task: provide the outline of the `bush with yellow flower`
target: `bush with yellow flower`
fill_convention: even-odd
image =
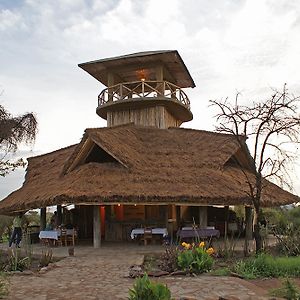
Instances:
[[[192,243],[192,244],[184,242],[181,245],[184,249],[178,254],[177,261],[178,266],[180,269],[190,273],[200,274],[211,270],[213,263],[213,258],[212,256],[215,252],[211,246],[207,248],[205,242],[202,241],[198,244]]]

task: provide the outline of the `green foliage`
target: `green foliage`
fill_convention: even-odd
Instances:
[[[300,300],[300,292],[296,285],[288,278],[286,278],[286,279],[283,283],[283,287],[279,288],[280,289],[275,289],[271,291],[271,296],[279,297],[290,300]]]
[[[274,234],[277,238],[279,251],[288,256],[296,256],[300,255],[300,227],[296,226],[293,224],[288,224],[285,229],[281,229],[281,234],[274,229]]]
[[[248,279],[251,279],[261,277],[287,277],[285,276],[294,277],[300,277],[300,257],[275,257],[265,254],[261,254],[243,261],[239,261],[235,266],[235,271],[239,274]]]
[[[40,223],[40,216],[38,212],[33,210],[26,213],[26,219],[27,223],[29,226],[34,225],[39,225]]]
[[[51,261],[52,261],[53,255],[52,250],[50,249],[46,249],[46,251],[42,251],[42,252],[39,262],[39,267],[44,267],[48,266]]]
[[[21,158],[16,161],[11,161],[7,160],[3,161],[0,160],[0,176],[3,177],[4,177],[11,172],[20,167],[24,167],[23,168],[26,166],[26,162]]]
[[[24,271],[24,270],[29,268],[30,264],[30,260],[29,257],[27,257],[21,258],[18,250],[14,251],[15,250],[11,250],[10,254],[9,254],[7,263],[5,267],[5,271]]]
[[[168,247],[165,249],[165,253],[161,255],[160,259],[161,259],[159,266],[163,271],[170,272],[174,272],[178,267],[177,263],[177,259],[179,252],[179,251],[178,247]]]
[[[186,249],[179,253],[177,262],[180,269],[191,273],[200,274],[208,271],[211,270],[213,263],[213,259],[206,251],[204,247],[196,247],[192,249]]]
[[[222,267],[224,268],[219,268],[215,270],[214,269],[211,273],[211,275],[218,276],[230,276],[231,272],[231,270],[227,267]]]
[[[150,281],[147,275],[144,275],[144,276],[137,279],[132,289],[129,290],[129,300],[171,300],[171,295],[170,291],[167,286],[164,285],[159,283],[155,283]]]
[[[7,240],[11,233],[11,229],[13,218],[9,216],[0,215],[0,240]]]

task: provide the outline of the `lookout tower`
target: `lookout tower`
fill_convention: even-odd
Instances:
[[[98,95],[98,106],[96,110],[97,114],[102,118],[107,120],[107,126],[110,127],[132,122],[138,125],[147,126],[154,126],[159,128],[178,127],[184,122],[192,120],[193,116],[190,109],[190,101],[183,88],[195,87],[194,82],[177,50],[168,50],[164,51],[157,51],[143,52],[110,58],[79,64],[80,67],[107,87]]]

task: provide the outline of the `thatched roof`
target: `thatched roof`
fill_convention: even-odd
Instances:
[[[79,64],[78,66],[87,72],[103,84],[107,86],[108,84],[108,70],[117,75],[120,81],[115,77],[115,84],[122,82],[128,82],[137,81],[136,72],[138,69],[147,71],[148,75],[153,72],[152,68],[157,64],[163,64],[167,69],[170,74],[172,74],[172,79],[168,78],[170,82],[172,82],[182,88],[195,87],[195,84],[187,68],[177,50],[162,50],[158,51],[149,51],[136,53],[120,56],[102,59]]]
[[[27,173],[23,187],[11,194],[0,203],[0,213],[11,211],[22,210],[66,203],[84,204],[101,203],[139,203],[150,204],[159,203],[163,204],[222,205],[251,204],[245,177],[239,168],[232,163],[234,155],[247,169],[246,159],[247,155],[241,149],[234,136],[198,130],[178,128],[161,129],[123,125],[117,127],[94,129],[87,129],[80,143],[54,152],[28,159]],[[267,181],[263,196],[263,206],[272,206],[296,202],[299,198]]]

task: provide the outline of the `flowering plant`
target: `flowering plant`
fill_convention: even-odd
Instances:
[[[183,242],[182,244],[181,244],[183,248],[182,252],[180,252],[178,256],[177,261],[179,268],[188,272],[193,273],[199,274],[210,270],[213,264],[213,260],[212,256],[215,252],[212,247],[207,248],[203,241],[198,244],[191,243],[193,244]]]

